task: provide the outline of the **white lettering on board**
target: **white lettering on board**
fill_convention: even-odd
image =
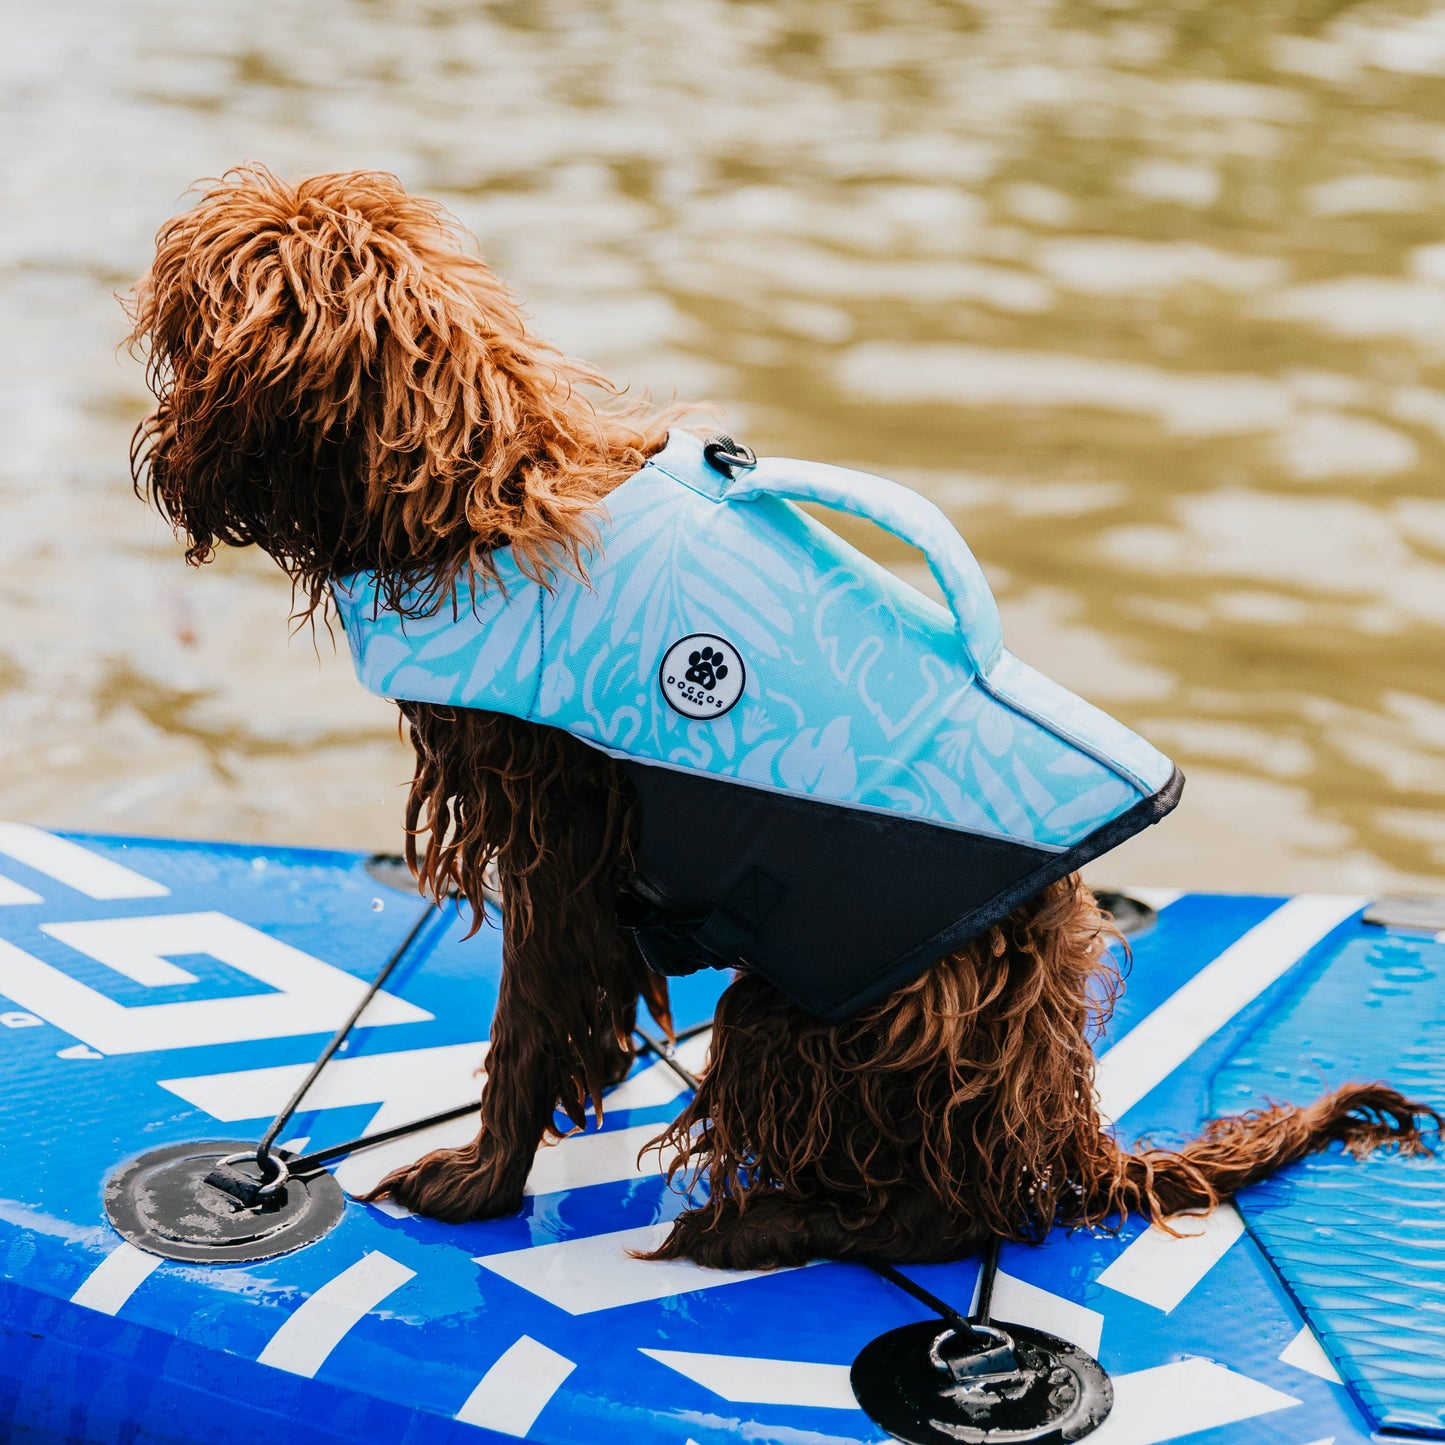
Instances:
[[[124,1005],[14,945],[0,939],[0,994],[106,1055],[167,1050],[335,1031],[364,995],[367,982],[220,912],[198,912],[42,925],[48,935],[146,987],[165,987],[195,983],[195,976],[168,960],[172,956],[207,955],[268,986],[266,993],[155,1004]],[[428,1021],[432,1014],[383,991],[372,1001],[361,1021],[366,1026]]]
[[[13,905],[25,905],[43,902],[41,895],[0,874],[0,906]]]
[[[168,896],[170,891],[167,887],[69,840],[30,825],[0,821],[0,853],[93,899],[108,900]],[[8,879],[0,882],[0,903],[14,904],[41,901],[32,891]]]

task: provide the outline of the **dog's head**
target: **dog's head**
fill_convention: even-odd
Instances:
[[[447,586],[465,564],[488,573],[490,552],[508,544],[523,571],[545,582],[557,566],[581,567],[592,505],[666,440],[667,418],[640,401],[597,408],[588,395],[617,393],[593,370],[569,360],[529,333],[516,303],[440,205],[407,193],[393,176],[364,172],[324,175],[291,185],[252,165],[205,186],[196,205],[162,226],[153,263],[128,300],[133,346],[144,346],[156,408],[137,429],[131,453],[134,481],[184,537],[190,562],[206,562],[219,544],[261,546],[290,574],[312,611],[331,576],[364,567],[379,572],[390,604],[416,585]]]

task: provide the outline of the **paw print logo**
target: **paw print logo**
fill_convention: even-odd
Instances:
[[[708,691],[712,691],[718,681],[727,677],[729,670],[721,651],[716,651],[708,645],[699,650],[692,651],[688,657],[689,667],[685,675],[686,680],[699,686]]]
[[[688,718],[699,720],[712,720],[720,717],[734,707],[743,694],[746,682],[746,669],[741,655],[731,642],[712,634],[693,634],[674,642],[667,650],[659,666],[658,681],[663,697],[670,708]]]

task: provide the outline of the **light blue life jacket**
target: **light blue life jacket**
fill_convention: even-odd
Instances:
[[[642,819],[635,892],[644,902],[638,937],[649,962],[671,973],[703,965],[755,966],[814,1014],[843,1018],[892,989],[1047,885],[1167,813],[1183,782],[1170,761],[1123,725],[1029,668],[1004,649],[997,606],[973,554],[939,508],[900,484],[835,466],[752,456],[728,441],[673,431],[665,447],[601,503],[586,581],[561,573],[549,589],[523,576],[506,548],[493,555],[501,586],[468,577],[426,617],[388,610],[368,572],[341,578],[332,587],[360,681],[380,696],[498,711],[564,730],[621,761],[638,790]],[[815,503],[871,520],[924,553],[948,605],[942,608],[803,513],[794,502]]]

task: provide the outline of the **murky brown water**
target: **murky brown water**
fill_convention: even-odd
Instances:
[[[138,366],[113,352],[123,326],[111,294],[144,266],[152,234],[190,180],[252,157],[288,174],[382,166],[453,205],[550,335],[632,383],[719,403],[755,448],[878,469],[925,489],[956,518],[996,584],[1012,649],[1129,721],[1178,758],[1192,778],[1180,811],[1103,870],[1141,882],[1228,887],[1367,888],[1445,873],[1445,9],[1303,0],[1262,3],[642,3],[472,5],[301,0],[282,6],[3,0],[0,46],[0,606],[0,815],[69,827],[393,848],[408,765],[389,707],[359,691],[344,660],[287,637],[285,584],[264,559],[237,555],[195,574],[126,488],[126,439],[145,402]],[[915,563],[874,536],[877,554],[906,569]]]

